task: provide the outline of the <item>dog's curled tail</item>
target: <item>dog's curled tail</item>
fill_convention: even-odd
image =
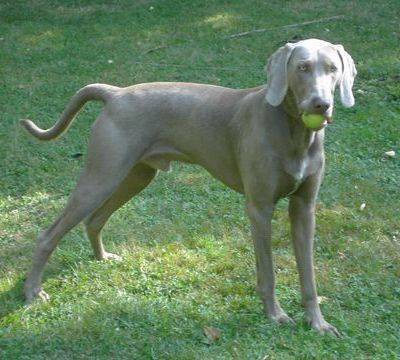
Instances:
[[[75,116],[85,103],[91,100],[99,100],[105,103],[118,88],[107,84],[90,84],[80,89],[72,98],[59,119],[52,127],[46,130],[39,128],[35,123],[30,120],[26,119],[20,121],[21,125],[32,135],[41,140],[51,140],[56,138],[66,131],[71,123]]]

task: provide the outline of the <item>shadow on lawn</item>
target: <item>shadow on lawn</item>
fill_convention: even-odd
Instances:
[[[21,277],[16,281],[14,282],[12,287],[5,291],[0,291],[0,323],[3,318],[12,313],[22,308],[25,304],[23,296],[23,286],[25,278]]]
[[[204,314],[200,307],[193,307],[193,304],[171,299],[168,303],[156,300],[148,300],[130,295],[124,299],[113,297],[107,304],[105,298],[95,299],[90,308],[79,309],[76,303],[73,315],[69,314],[58,321],[48,321],[46,326],[40,326],[40,330],[17,330],[7,339],[10,345],[7,349],[3,343],[3,350],[20,357],[33,352],[37,356],[49,355],[53,359],[55,352],[62,351],[63,357],[75,356],[78,352],[81,358],[100,358],[111,357],[136,359],[165,358],[177,359],[198,358],[199,353],[206,354],[211,351],[218,351],[219,343],[224,343],[224,353],[229,352],[240,343],[249,338],[268,338],[272,340],[267,347],[272,348],[279,343],[284,336],[288,336],[297,330],[293,327],[281,327],[269,324],[259,310],[254,308],[252,313],[240,313],[227,306],[223,309],[211,309],[210,313]],[[221,330],[222,338],[214,344],[209,344],[202,331],[205,326],[215,326]],[[66,303],[60,311],[65,311],[71,305]],[[302,326],[298,324],[298,330],[305,331]]]

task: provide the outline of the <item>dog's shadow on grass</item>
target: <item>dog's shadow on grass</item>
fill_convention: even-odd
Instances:
[[[15,264],[18,262],[17,268],[12,268],[14,273],[15,272],[19,274],[16,278],[13,277],[9,282],[9,286],[3,287],[0,291],[0,325],[2,320],[11,314],[18,311],[23,308],[28,308],[25,300],[24,291],[24,284],[27,276],[27,272],[31,265],[30,256],[26,256],[23,260],[19,259],[20,250],[12,248],[13,249],[7,249],[2,257]],[[58,279],[63,275],[72,273],[71,267],[79,262],[71,262],[72,260],[63,256],[54,256],[50,263],[47,267],[43,279],[44,287],[49,280]],[[88,248],[87,255],[86,252],[80,260],[87,262],[94,259]],[[38,300],[33,302],[36,303],[40,302],[42,300]],[[29,255],[31,255],[31,251],[29,247]]]
[[[21,276],[18,280],[13,282],[13,286],[6,290],[0,292],[0,323],[3,318],[12,313],[20,309],[25,306],[25,303],[23,295],[23,290],[24,282],[25,278]]]
[[[245,338],[249,336],[262,338],[267,336],[275,340],[277,333],[289,335],[295,331],[295,327],[279,327],[268,323],[259,311],[234,311],[229,306],[217,310],[211,305],[205,313],[204,308],[195,308],[192,304],[182,301],[161,302],[155,298],[150,300],[134,294],[123,294],[127,297],[115,297],[111,299],[101,296],[97,297],[89,307],[80,307],[76,304],[71,303],[66,307],[76,309],[70,314],[57,321],[46,320],[47,324],[38,332],[31,328],[23,328],[14,333],[13,352],[22,358],[34,347],[42,357],[47,354],[51,357],[54,345],[73,355],[84,347],[91,358],[102,358],[109,357],[146,359],[151,358],[173,358],[178,359],[197,358],[199,353],[204,355],[212,351],[218,351],[221,343],[236,344],[241,335]],[[206,326],[212,326],[219,329],[221,337],[214,340],[207,339],[203,331]],[[33,344],[27,348],[23,343]]]

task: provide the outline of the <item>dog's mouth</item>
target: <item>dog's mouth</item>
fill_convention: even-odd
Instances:
[[[331,116],[324,116],[324,122],[322,123],[321,128],[323,128],[329,125],[330,123],[331,125],[333,121]]]
[[[322,116],[323,118],[323,122],[318,126],[313,126],[309,127],[310,129],[314,131],[318,131],[323,129],[328,126],[328,125],[333,123],[332,116],[327,114],[315,114],[304,112],[303,111],[302,116],[305,115],[305,116],[310,115]]]
[[[323,127],[329,126],[328,125],[333,123],[332,116],[326,115],[324,117],[325,119],[322,125],[323,125]]]
[[[316,128],[315,131],[318,131],[326,127],[330,124],[332,123],[332,117],[330,116],[324,116],[324,121],[319,128]]]

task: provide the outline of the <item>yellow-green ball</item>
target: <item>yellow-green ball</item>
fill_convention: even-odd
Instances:
[[[303,113],[302,116],[302,120],[306,127],[312,129],[319,129],[325,121],[325,117],[323,115],[315,114],[307,114]]]

